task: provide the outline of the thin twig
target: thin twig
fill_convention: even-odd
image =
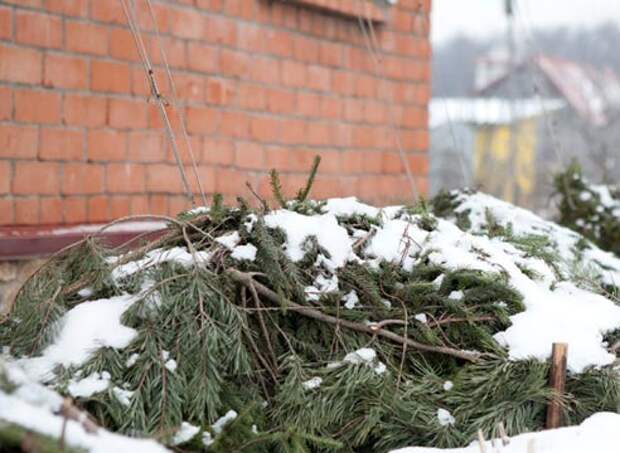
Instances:
[[[460,350],[446,347],[427,345],[399,335],[383,329],[375,331],[368,325],[341,319],[323,313],[311,307],[301,305],[289,300],[284,299],[287,309],[311,318],[332,324],[338,324],[352,330],[373,335],[381,336],[394,342],[402,345],[407,344],[408,346],[421,351],[444,354],[468,361],[476,361],[480,358],[480,353]],[[254,280],[250,275],[233,268],[230,268],[225,272],[234,280],[249,287],[253,285],[260,294],[275,302],[279,302],[281,299],[279,295],[270,289]]]

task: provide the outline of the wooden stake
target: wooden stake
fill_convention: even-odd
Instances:
[[[554,343],[552,350],[552,358],[550,374],[550,385],[553,389],[558,398],[564,393],[566,376],[567,360],[567,353],[568,345],[565,343]],[[561,427],[561,407],[557,397],[549,403],[546,422],[546,428],[550,429]]]

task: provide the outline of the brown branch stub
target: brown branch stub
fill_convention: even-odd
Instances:
[[[550,375],[550,385],[555,393],[554,398],[550,401],[547,412],[546,427],[548,429],[557,428],[561,426],[561,404],[559,399],[563,394],[565,390],[568,343],[554,343],[552,349],[552,353]]]

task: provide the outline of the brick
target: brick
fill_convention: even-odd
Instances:
[[[363,75],[358,75],[356,79],[356,95],[360,97],[377,97],[377,88],[378,84],[376,79],[374,77]]]
[[[281,121],[280,129],[280,133],[277,138],[279,143],[292,144],[300,144],[304,143],[305,139],[306,127],[307,123],[302,120],[289,119],[285,119]]]
[[[325,118],[330,119],[336,120],[340,118],[342,113],[342,105],[339,99],[329,96],[323,96],[321,99],[321,103],[320,107],[321,111],[321,116]]]
[[[13,111],[13,97],[12,90],[7,87],[0,87],[0,121],[7,120],[11,119]]]
[[[200,161],[202,146],[202,136],[196,135],[189,135],[187,142],[181,134],[177,141],[177,149],[181,162],[187,165],[192,164],[190,149],[193,154],[195,162],[199,163]],[[165,160],[169,163],[176,163],[177,161],[173,150],[168,141],[163,141],[164,139],[163,135],[161,135],[162,139],[162,146],[166,155]],[[192,167],[187,171],[192,172]]]
[[[365,117],[365,104],[363,100],[353,98],[351,99],[346,99],[344,103],[344,119],[350,122],[362,122]]]
[[[306,68],[304,64],[290,60],[282,60],[280,67],[280,75],[282,84],[286,86],[295,87],[300,88],[305,86],[306,82]]]
[[[288,170],[295,172],[303,172],[308,171],[311,167],[314,157],[317,153],[311,150],[307,149],[296,149],[291,151],[289,156],[288,163]],[[321,165],[321,172],[322,170],[322,163]]]
[[[237,142],[235,148],[235,167],[243,169],[252,169],[256,170],[264,168],[264,149],[261,145],[251,142]]]
[[[68,125],[83,126],[93,128],[105,125],[107,116],[107,100],[103,97],[84,95],[71,94],[67,93],[64,97],[63,108],[63,122]]]
[[[119,133],[117,130],[103,129],[88,130],[87,143],[87,155],[89,161],[121,161],[126,159],[127,137],[124,133]]]
[[[277,146],[267,146],[265,149],[265,169],[274,169],[282,171],[290,169],[289,164],[289,156],[293,154],[287,147]]]
[[[42,74],[43,62],[42,53],[36,50],[26,48],[10,47],[0,43],[0,80],[4,81],[31,84],[39,84],[42,80]]]
[[[168,196],[164,195],[150,195],[148,198],[149,213],[153,215],[167,215],[168,211]]]
[[[161,162],[166,160],[166,140],[162,132],[140,131],[134,131],[129,134],[129,143],[127,157],[128,161],[149,162]]]
[[[11,165],[9,161],[0,161],[0,195],[4,195],[9,194],[12,180],[12,170]]]
[[[326,173],[341,174],[342,170],[342,153],[338,151],[320,151],[316,152],[313,152],[313,154],[318,154],[321,158],[320,173],[324,174]],[[307,170],[311,167],[307,167],[306,170]]]
[[[164,124],[161,115],[161,108],[159,105],[151,103],[147,103],[148,121],[148,127],[152,129],[156,129],[160,131],[164,129]],[[174,131],[180,131],[180,117],[176,109],[171,105],[167,106],[163,106],[168,118],[168,120],[171,126]]]
[[[306,132],[306,137],[305,141],[310,145],[323,146],[328,145],[330,141],[329,133],[329,129],[328,125],[324,123],[311,122],[307,123]]]
[[[189,107],[186,109],[187,129],[190,133],[197,133],[212,134],[218,129],[220,116],[219,112],[213,108],[205,107]]]
[[[0,39],[8,40],[12,37],[13,29],[13,16],[12,9],[5,7],[0,7]]]
[[[39,223],[39,199],[34,197],[27,198],[17,198],[14,200],[15,212],[15,225],[33,225]]]
[[[293,44],[294,50],[294,56],[296,60],[302,61],[308,63],[317,63],[319,60],[320,50],[320,46],[318,40],[311,38],[299,35],[295,36]]]
[[[263,28],[250,24],[243,24],[238,27],[236,47],[241,50],[256,53],[263,53],[265,48],[265,41],[263,33]]]
[[[206,90],[205,95],[207,103],[218,105],[225,105],[232,104],[235,99],[236,89],[233,82],[223,79],[213,79],[207,79],[206,86]]]
[[[203,101],[205,97],[205,82],[203,78],[195,75],[178,73],[174,73],[173,76],[178,98],[182,100]]]
[[[212,17],[212,16],[206,19],[206,26],[203,30],[203,37],[209,42],[220,45],[235,46],[237,42],[237,22],[236,20],[219,17]],[[243,24],[242,28],[246,26]]]
[[[11,125],[7,124],[0,124],[0,158],[18,158],[22,159],[35,158],[37,154],[38,133],[37,128],[28,126]]]
[[[17,161],[15,164],[15,170],[13,184],[12,193],[16,195],[47,194],[55,194],[59,192],[60,185],[59,170],[59,164],[27,161]]]
[[[108,193],[139,193],[144,192],[146,185],[146,173],[144,165],[132,163],[114,163],[106,166],[106,188]]]
[[[82,131],[54,128],[42,128],[40,134],[39,147],[39,151],[38,155],[41,160],[81,160],[84,156],[84,135]]]
[[[110,220],[109,207],[109,200],[108,196],[95,196],[89,198],[87,202],[87,213],[88,211],[87,220],[90,222],[104,222]]]
[[[174,35],[182,38],[198,40],[202,38],[207,27],[211,24],[207,22],[206,16],[196,14],[192,9],[175,9],[170,11],[169,22],[169,26],[170,32]]]
[[[14,95],[15,97],[15,117],[16,121],[46,124],[52,124],[59,123],[61,119],[61,97],[59,93],[47,91],[21,90],[16,90]]]
[[[322,42],[320,45],[319,56],[319,60],[322,65],[329,66],[343,66],[343,50],[341,45],[329,42]]]
[[[16,18],[16,26],[15,37],[17,42],[23,44],[46,47],[47,48],[59,48],[62,44],[62,20],[58,17],[36,12],[17,10]]]
[[[70,224],[80,223],[87,220],[86,197],[64,197],[63,200],[63,218],[65,223]]]
[[[402,173],[404,170],[400,156],[399,152],[382,152],[382,173]]]
[[[331,86],[330,70],[322,66],[310,65],[307,69],[307,87],[314,90],[323,91],[329,91]]]
[[[414,175],[423,176],[427,175],[429,170],[429,156],[425,154],[414,154],[408,156],[407,160],[411,170]]]
[[[74,52],[98,55],[106,55],[108,52],[108,29],[103,26],[87,23],[69,21],[65,21],[65,46],[66,50]],[[109,3],[107,2],[92,2],[95,3]]]
[[[67,88],[76,89],[88,87],[88,63],[85,59],[70,57],[62,55],[47,54],[45,58],[44,67],[44,76],[43,83],[45,87]]]
[[[215,191],[225,195],[239,193],[239,188],[244,187],[247,179],[247,173],[232,169],[220,169],[215,174],[215,182],[216,186]]]
[[[104,189],[104,165],[87,163],[68,163],[64,165],[63,170],[62,193],[67,195],[84,194],[91,194],[102,193]]]
[[[9,198],[0,198],[0,225],[9,225],[15,223],[15,216],[14,201]]]
[[[291,57],[293,53],[293,40],[290,32],[276,29],[269,29],[265,31],[263,39],[265,40],[265,52],[279,57],[286,58]]]
[[[120,3],[105,1],[99,1],[95,0],[90,2],[90,17],[95,20],[103,22],[122,24],[126,24],[126,18]]]
[[[295,113],[297,98],[295,92],[278,89],[269,89],[267,92],[267,98],[268,110],[273,113]]]
[[[149,212],[148,201],[148,197],[141,195],[136,196],[130,196],[130,206],[131,214],[134,215],[148,214]]]
[[[346,150],[342,155],[342,169],[345,174],[358,174],[364,172],[365,158],[365,153],[355,150]],[[380,168],[381,161],[379,161],[379,166]],[[368,173],[372,173],[372,171],[368,171]]]
[[[229,111],[224,111],[220,113],[221,119],[218,131],[223,136],[239,138],[249,138],[250,116],[243,112]]]
[[[188,60],[187,64],[189,68],[196,71],[208,73],[214,73],[219,71],[219,63],[220,57],[218,48],[213,46],[208,46],[201,43],[196,43],[190,42],[187,44]]]
[[[250,123],[250,137],[254,140],[261,142],[276,142],[280,133],[278,121],[274,118],[263,116],[256,116],[251,118]]]
[[[40,199],[39,204],[40,216],[38,224],[49,225],[57,225],[63,223],[63,210],[62,206],[63,202],[62,198],[58,197],[45,197]]]
[[[132,61],[140,61],[135,42],[131,33],[128,29],[114,28],[109,31],[108,38],[108,47],[110,56],[116,59]],[[149,49],[148,36],[143,36],[143,41],[146,41],[145,46],[147,50]]]
[[[201,161],[205,163],[224,165],[229,165],[233,164],[235,157],[235,148],[234,144],[231,140],[206,137],[203,144]]]
[[[187,199],[183,196],[168,196],[168,216],[175,216],[180,213],[191,209],[191,205]],[[202,201],[199,202],[202,203]]]
[[[91,89],[95,91],[99,91],[117,93],[130,93],[131,73],[129,64],[97,60],[93,60],[91,64]]]
[[[321,113],[320,96],[316,94],[312,93],[302,92],[297,92],[297,100],[296,111],[300,114],[307,117],[318,117]]]
[[[111,99],[109,101],[109,109],[108,124],[112,127],[121,129],[146,128],[148,124],[148,108],[146,102],[143,100]]]
[[[223,48],[221,48],[219,54],[219,68],[220,72],[226,75],[238,77],[244,76],[247,72],[248,67],[250,63],[250,58],[248,54]]]
[[[251,84],[240,84],[238,88],[238,100],[240,108],[251,110],[265,110],[267,103],[267,92],[263,86]]]
[[[123,217],[130,215],[131,211],[130,196],[109,196],[110,216],[111,219],[115,219]]]
[[[80,17],[86,17],[88,13],[88,0],[44,0],[43,6],[48,11],[67,16]],[[106,3],[104,2],[93,2],[96,3]]]
[[[279,61],[273,58],[258,56],[253,56],[250,62],[246,76],[251,80],[258,82],[272,85],[276,85],[280,83],[280,73],[277,69]]]
[[[202,186],[202,188],[205,194],[213,193],[215,189],[215,169],[211,166],[201,165],[197,167],[198,177]],[[198,183],[191,168],[186,167],[186,171],[189,177],[190,188],[197,198],[199,203],[203,203]]]
[[[151,192],[166,193],[183,193],[183,188],[182,183],[178,168],[176,165],[155,164],[147,165],[147,191]]]
[[[345,71],[331,71],[331,90],[342,95],[350,96],[355,93],[355,74],[351,72]]]
[[[171,68],[186,68],[188,64],[186,41],[180,39],[161,36],[160,39],[151,39],[151,60],[153,64],[163,64],[163,59],[160,50],[162,48],[167,62]]]

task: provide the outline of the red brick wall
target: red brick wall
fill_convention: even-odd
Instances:
[[[268,194],[267,171],[273,167],[280,171],[287,192],[301,185],[315,153],[324,158],[313,192],[314,197],[354,195],[372,202],[403,201],[410,192],[396,147],[396,132],[423,193],[426,189],[428,133],[427,128],[427,103],[429,96],[429,0],[399,0],[397,5],[384,7],[385,22],[374,27],[384,57],[378,69],[373,63],[356,18],[307,7],[306,2],[343,8],[352,0],[292,0],[152,0],[187,122],[203,185],[208,193],[220,192],[229,198],[237,194],[248,195],[244,182],[249,181],[263,195]],[[156,106],[147,102],[148,88],[119,0],[15,0],[0,2],[0,224],[40,224],[97,222],[129,214],[154,213],[173,214],[187,207],[174,159],[164,138]],[[138,12],[143,28],[153,31],[143,0],[138,0]],[[154,35],[144,36],[154,62],[160,64]],[[160,66],[157,75],[165,86]]]

